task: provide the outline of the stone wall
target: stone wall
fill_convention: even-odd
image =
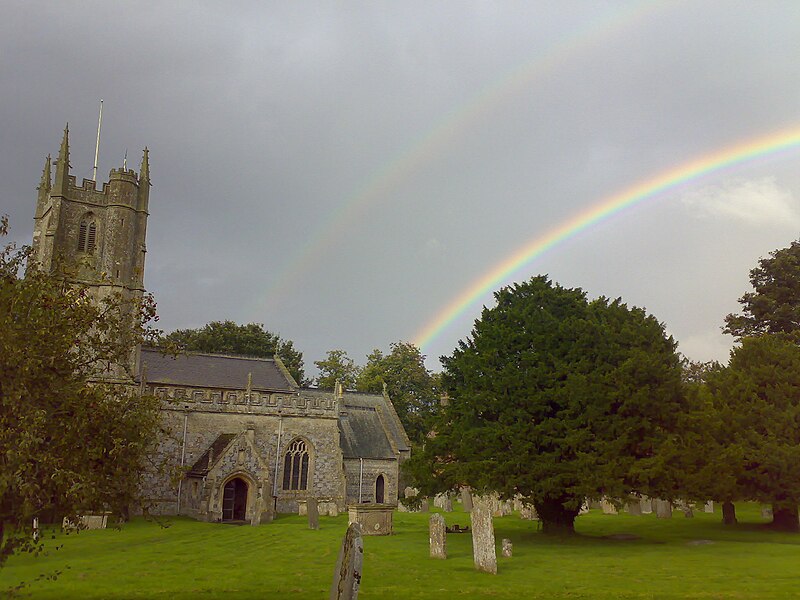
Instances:
[[[384,478],[384,504],[396,504],[398,497],[398,461],[382,459],[363,459],[363,484],[361,488],[361,502],[375,502],[375,485],[378,476],[382,474]],[[359,503],[359,488],[361,469],[361,459],[345,459],[346,491],[346,500],[347,504]]]

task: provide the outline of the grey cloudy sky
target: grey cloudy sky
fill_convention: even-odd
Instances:
[[[137,169],[144,145],[150,148],[152,178],[146,284],[157,298],[163,329],[195,327],[212,320],[255,321],[291,340],[304,353],[308,372],[329,348],[342,348],[361,364],[369,351],[399,340],[416,341],[422,328],[474,282],[532,241],[605,199],[697,159],[765,135],[800,130],[800,4],[796,0],[651,2],[532,1],[526,2],[314,2],[102,1],[48,2],[4,0],[0,30],[0,211],[11,215],[13,240],[30,240],[36,191],[45,155],[57,152],[64,123],[70,123],[73,175],[91,178],[99,98],[104,100],[99,180],[127,156]],[[800,231],[800,147],[796,144],[784,151],[763,155],[688,181],[574,235],[510,275],[504,284],[545,272],[562,285],[583,287],[592,296],[618,296],[657,315],[692,360],[726,359],[732,340],[720,332],[724,315],[739,308],[736,300],[749,286],[747,274],[759,258],[797,238]],[[463,338],[491,296],[488,290],[423,347],[431,368]]]

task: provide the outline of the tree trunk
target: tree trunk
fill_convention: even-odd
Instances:
[[[733,525],[737,523],[737,521],[735,509],[735,505],[730,501],[724,501],[722,505],[722,521],[724,525]]]
[[[574,534],[574,521],[578,514],[579,509],[568,509],[563,506],[570,499],[566,498],[559,498],[557,499],[547,499],[542,502],[534,502],[534,506],[542,523],[542,529],[543,533],[551,535],[569,535]]]
[[[782,502],[780,503],[773,503],[773,520],[770,526],[777,530],[789,532],[800,532],[800,521],[798,517],[798,508],[797,504]]]

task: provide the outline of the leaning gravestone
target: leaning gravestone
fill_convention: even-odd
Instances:
[[[307,507],[308,525],[310,529],[315,530],[319,530],[319,517],[318,504],[316,498],[309,498],[307,501]]]
[[[330,594],[330,600],[357,600],[362,571],[363,557],[363,544],[360,525],[352,522],[348,527],[340,549]]]
[[[453,510],[452,501],[452,497],[448,494],[446,494],[443,499],[441,508],[446,512],[452,512]]]
[[[477,570],[493,574],[497,574],[497,564],[495,540],[492,518],[492,510],[486,498],[475,499],[471,516],[471,522],[474,562]]]
[[[429,524],[430,558],[447,559],[446,544],[446,523],[444,517],[438,513],[434,513],[430,515]]]
[[[513,551],[513,547],[512,543],[510,539],[504,538],[501,543],[501,552],[502,556],[508,558],[512,557]]]
[[[464,486],[461,490],[461,496],[462,504],[464,511],[468,513],[472,511],[473,506],[473,502],[471,493],[470,488]]]

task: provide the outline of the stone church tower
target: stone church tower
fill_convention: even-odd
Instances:
[[[117,291],[127,298],[140,298],[144,291],[145,242],[150,184],[148,150],[144,150],[140,173],[124,168],[111,170],[108,181],[98,190],[96,181],[83,179],[81,186],[77,187],[75,176],[69,175],[69,131],[66,127],[56,163],[55,179],[51,174],[51,156],[47,157],[38,191],[33,240],[33,257],[45,271],[62,271],[68,280],[87,286],[93,297],[98,300]],[[130,372],[135,373],[139,349],[131,356]]]

